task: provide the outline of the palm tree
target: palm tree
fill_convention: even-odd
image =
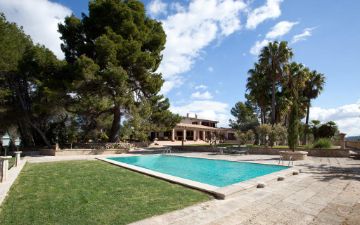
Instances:
[[[311,102],[311,100],[317,98],[323,90],[325,82],[325,78],[323,74],[319,73],[315,70],[309,73],[309,77],[305,84],[305,88],[303,94],[307,101],[306,106],[307,107],[306,112],[306,125],[308,125],[309,121],[309,117]]]
[[[277,86],[283,75],[284,68],[288,63],[291,58],[292,58],[293,54],[292,50],[287,46],[287,42],[283,41],[279,43],[280,42],[274,41],[276,42],[271,42],[266,46],[262,49],[259,58],[260,63],[266,70],[266,75],[270,78],[271,82],[271,111],[271,123],[274,124],[276,120],[276,94]]]
[[[261,122],[263,125],[267,121],[266,117],[268,106],[270,102],[270,91],[269,93],[270,87],[270,83],[264,69],[260,64],[256,63],[255,62],[254,67],[254,68],[249,70],[248,72],[249,76],[247,80],[247,84],[246,86],[248,93],[246,97],[249,101],[254,103],[258,106],[260,110],[260,114]]]
[[[323,90],[325,82],[325,78],[323,74],[316,72],[318,71],[312,70],[314,71],[309,72],[309,76],[305,84],[305,89],[304,87],[303,95],[305,99],[306,111],[305,130],[303,138],[303,144],[307,144],[307,138],[309,122],[309,117],[311,104],[311,100],[317,98]]]

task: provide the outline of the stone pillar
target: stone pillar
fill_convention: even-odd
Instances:
[[[184,129],[183,132],[183,140],[186,141],[186,129]]]
[[[172,136],[171,141],[173,141],[174,143],[175,139],[175,129],[172,129]]]
[[[9,164],[8,160],[13,157],[9,156],[3,156],[1,157],[0,158],[0,182],[3,182],[7,180]]]
[[[206,131],[204,130],[202,131],[203,135],[203,141],[206,141]]]
[[[340,140],[340,145],[341,149],[345,149],[346,148],[345,144],[346,146],[345,139],[346,134],[345,133],[341,133],[339,134]]]
[[[20,158],[22,151],[17,151],[13,152],[15,153],[15,167],[17,167],[19,165],[21,158]]]
[[[196,132],[198,131],[194,130],[193,131],[193,140],[196,141],[197,139],[197,133]]]

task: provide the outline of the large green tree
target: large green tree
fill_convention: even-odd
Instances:
[[[266,77],[266,72],[264,67],[257,63],[255,63],[253,68],[248,71],[249,76],[248,77],[246,86],[248,94],[246,94],[246,99],[254,105],[258,107],[259,115],[261,123],[263,124],[268,122],[268,117],[267,119],[268,114],[269,106],[271,102],[271,81],[270,83],[267,75]]]
[[[267,76],[268,76],[271,82],[271,123],[275,125],[276,119],[276,98],[277,88],[280,83],[281,79],[284,74],[284,69],[289,62],[293,55],[292,50],[288,47],[287,42],[283,41],[279,43],[280,42],[274,41],[276,42],[271,42],[266,46],[262,49],[259,57],[259,61],[261,65],[265,68]]]
[[[258,119],[256,115],[254,110],[248,102],[242,103],[244,102],[237,102],[233,108],[231,109],[231,113],[234,118],[235,116],[235,119],[231,119],[229,120],[231,128],[236,129],[242,131],[246,131],[255,129],[255,127],[259,125]]]
[[[305,87],[305,83],[308,79],[308,75],[307,68],[300,64],[293,62],[286,66],[285,70],[286,74],[285,81],[286,82],[284,88],[287,94],[290,101],[290,108],[288,130],[288,144],[290,148],[294,150],[297,145],[298,145],[300,120],[301,119],[299,107],[302,101],[302,94]]]
[[[162,58],[161,52],[164,48],[166,36],[162,28],[161,23],[148,17],[145,12],[144,6],[140,1],[132,0],[95,0],[89,2],[89,15],[83,14],[81,19],[71,16],[66,18],[64,24],[59,24],[59,32],[64,43],[61,47],[65,54],[66,61],[73,66],[72,94],[69,99],[74,103],[71,108],[82,116],[91,112],[91,122],[93,127],[97,127],[96,118],[110,114],[112,118],[111,127],[108,131],[110,142],[118,141],[122,122],[122,118],[126,117],[128,120],[135,119],[136,115],[144,109],[150,110],[148,118],[152,118],[151,113],[159,113],[158,109],[159,101],[163,101],[163,97],[158,94],[163,84],[162,75],[156,72]],[[168,105],[160,109],[167,117],[167,128],[173,125],[174,121],[178,121],[178,117],[168,112]]]
[[[61,97],[59,97],[60,92],[57,91],[61,86],[59,82],[61,78],[59,72],[63,64],[54,55],[51,51],[42,46],[34,45],[29,37],[15,24],[7,22],[4,16],[0,14],[0,84],[1,88],[0,95],[0,114],[1,128],[6,129],[11,126],[17,126],[24,146],[45,145],[50,146],[51,142],[45,134],[50,124],[57,121],[60,117],[61,109]]]

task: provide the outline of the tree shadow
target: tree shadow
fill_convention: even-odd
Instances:
[[[346,180],[351,180],[360,181],[360,166],[353,166],[356,165],[360,165],[358,164],[347,164],[347,167],[341,166],[333,166],[326,164],[315,165],[313,164],[304,164],[300,166],[302,166],[306,168],[302,173],[306,173],[310,174],[318,180],[321,181],[327,182],[335,179]]]

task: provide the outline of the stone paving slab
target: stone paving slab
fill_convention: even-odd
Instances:
[[[132,223],[136,224],[213,224],[267,224],[342,224],[360,224],[360,163],[348,158],[321,158],[309,157],[307,161],[295,162],[297,168],[301,168],[304,171],[297,176],[286,177],[284,181],[272,182],[263,189],[248,189],[230,196],[224,200],[212,200],[207,203],[207,208],[200,208],[197,206],[192,206],[185,209],[188,213],[181,213],[183,210],[176,211],[163,215]],[[272,156],[233,156],[219,155],[219,158],[224,159],[231,158],[233,160],[255,161],[261,163],[269,163],[277,164],[277,160]],[[217,157],[216,155],[208,155],[205,153],[189,153],[188,156]],[[189,208],[194,209],[189,212]],[[159,223],[152,223],[156,221]]]

